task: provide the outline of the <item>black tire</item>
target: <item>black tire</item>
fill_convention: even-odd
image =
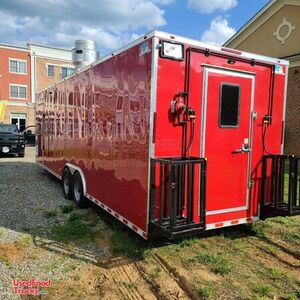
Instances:
[[[25,153],[23,152],[19,152],[18,155],[18,157],[24,157],[25,155]]]
[[[86,208],[89,204],[89,200],[84,196],[82,179],[80,174],[78,173],[80,172],[75,172],[73,178],[73,198],[78,207],[82,208]]]
[[[73,199],[73,177],[69,169],[70,168],[65,168],[62,175],[62,183],[64,196],[66,199],[71,200]]]

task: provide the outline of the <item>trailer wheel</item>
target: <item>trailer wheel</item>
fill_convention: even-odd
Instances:
[[[62,181],[64,196],[66,199],[71,200],[73,199],[73,193],[72,195],[73,185],[73,177],[69,169],[70,168],[65,168],[62,175]]]
[[[89,204],[89,200],[84,196],[83,189],[83,185],[81,177],[79,173],[80,172],[75,172],[73,180],[73,198],[77,204],[80,208],[84,208],[88,206]]]

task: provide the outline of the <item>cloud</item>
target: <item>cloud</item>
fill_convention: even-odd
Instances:
[[[29,41],[70,48],[73,46],[75,39],[91,39],[95,40],[100,48],[109,49],[109,50],[117,48],[132,40],[138,30],[147,31],[165,25],[164,12],[158,5],[169,4],[172,0],[122,0],[121,5],[119,0],[91,0],[87,1],[75,0],[1,0],[0,23],[0,40],[9,43],[19,44],[24,41]]]
[[[231,9],[237,5],[238,4],[237,0],[188,0],[188,7],[194,9],[199,12],[208,14],[217,11],[226,11]]]
[[[200,39],[204,42],[215,45],[221,45],[233,35],[236,31],[235,29],[229,26],[228,20],[219,16],[213,19],[210,25],[210,28],[203,33]]]
[[[167,5],[175,1],[176,0],[152,0],[152,2],[157,4],[160,5],[160,4],[163,5]]]

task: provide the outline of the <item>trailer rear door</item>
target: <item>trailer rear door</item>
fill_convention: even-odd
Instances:
[[[201,151],[202,157],[206,157],[208,162],[207,169],[207,215],[226,213],[248,209],[249,205],[249,190],[251,186],[250,173],[252,136],[252,121],[251,112],[253,109],[253,95],[255,79],[254,74],[219,68],[204,66],[204,89],[202,105],[202,134]]]

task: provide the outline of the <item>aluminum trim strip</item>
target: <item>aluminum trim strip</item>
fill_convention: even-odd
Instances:
[[[148,234],[145,232],[140,228],[133,223],[131,222],[120,214],[116,212],[112,209],[106,205],[89,194],[85,192],[85,196],[90,200],[100,207],[106,211],[115,218],[122,222],[124,224],[131,229],[135,231],[142,237],[145,239],[147,239]]]
[[[147,213],[147,234],[148,232],[150,207],[151,187],[151,183],[150,181],[151,177],[151,157],[154,157],[155,149],[155,145],[153,142],[154,119],[154,114],[156,111],[157,89],[158,64],[159,39],[155,36],[152,40],[152,59],[151,80],[151,84],[150,107],[150,127],[149,138],[148,171],[148,178]]]
[[[154,36],[168,40],[173,41],[184,43],[205,49],[207,48],[208,49],[213,50],[220,53],[225,54],[227,53],[233,57],[241,57],[249,59],[254,59],[258,61],[267,63],[272,64],[276,64],[289,65],[289,62],[287,60],[271,57],[251,53],[242,51],[241,50],[242,54],[240,55],[236,55],[232,53],[228,53],[221,50],[225,46],[216,46],[204,43],[198,40],[193,39],[180,36],[165,32],[158,31],[154,31]]]
[[[284,144],[285,146],[284,140],[285,136],[286,118],[286,113],[287,97],[288,83],[289,73],[289,69],[290,68],[286,67],[286,73],[285,71],[286,78],[285,78],[284,95],[284,103],[283,110],[282,121],[284,122],[283,124],[282,133],[282,137],[281,154],[285,153],[284,152]]]
[[[237,207],[224,209],[216,210],[207,211],[206,214],[207,215],[213,215],[226,213],[230,212],[234,212],[239,211],[248,210],[247,204],[246,206]]]
[[[53,175],[60,179],[62,179],[62,177],[47,167],[41,163],[40,162],[36,162],[38,165]]]
[[[251,221],[247,218],[234,219],[227,221],[212,223],[206,225],[206,230],[212,230],[214,229],[227,227],[244,224],[251,223],[252,223],[259,220],[259,217],[257,216],[253,216],[251,219]],[[217,226],[215,225],[219,224],[222,223],[222,226]],[[238,223],[233,223],[233,221],[238,221]]]
[[[222,70],[235,72],[239,73],[255,75],[257,74],[254,72],[244,70],[240,70],[232,68],[231,68],[220,66],[208,64],[203,64],[205,63],[201,64],[201,66],[209,68],[218,69]]]

